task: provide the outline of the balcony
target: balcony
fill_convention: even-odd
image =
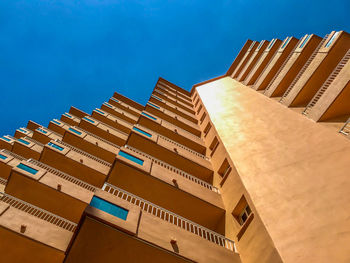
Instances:
[[[163,93],[165,93],[169,100],[170,98],[178,103],[180,103],[189,107],[192,107],[192,100],[190,98],[186,99],[185,98],[181,96],[176,96],[178,95],[174,92],[165,89],[163,88],[162,90],[161,86],[157,85],[156,87],[157,89],[161,89]]]
[[[11,173],[12,168],[16,166],[22,161],[26,160],[27,159],[14,153],[10,151],[3,149],[1,150],[0,151],[0,178],[5,179],[1,181],[5,184],[7,183],[7,180]]]
[[[108,102],[112,105],[125,111],[133,115],[138,116],[140,116],[139,115],[141,111],[113,97],[111,97]]]
[[[87,208],[79,226],[79,231],[71,246],[65,262],[87,261],[92,262],[114,262],[110,260],[116,258],[123,262],[205,262],[237,263],[241,261],[235,250],[234,242],[208,229],[149,202],[137,196],[131,194],[114,186],[106,184],[103,191],[97,190],[95,197],[98,202],[94,202]],[[123,216],[104,211],[103,204],[118,211],[123,211]],[[111,251],[110,244],[118,244]]]
[[[5,149],[11,151],[11,150],[13,146],[15,140],[16,142],[16,138],[13,137],[9,135],[5,135],[5,136],[0,137],[0,149]]]
[[[179,101],[171,97],[170,97],[165,93],[159,89],[155,88],[153,91],[154,94],[159,97],[183,109],[192,114],[195,114],[195,111],[193,109],[193,105],[190,106]]]
[[[169,210],[208,228],[219,233],[224,233],[224,224],[222,224],[225,211],[221,197],[216,188],[201,180],[193,177],[161,161],[144,154],[139,153],[127,148],[121,148],[113,165],[109,174],[108,183],[112,184]]]
[[[87,117],[82,118],[81,123],[80,121],[79,127],[102,138],[115,144],[120,146],[125,144],[128,134],[125,133],[110,126],[91,117]]]
[[[52,140],[57,140],[57,139],[61,140],[62,139],[62,135],[55,132],[44,127],[39,127],[34,130],[32,138],[38,141],[43,144],[45,144]]]
[[[69,128],[65,133],[63,137],[62,141],[67,143],[80,149],[105,161],[112,164],[114,160],[119,149],[119,146],[112,143],[111,142],[100,137],[81,128],[73,126]]]
[[[16,164],[12,163],[12,170],[7,182],[5,190],[6,193],[23,200],[62,217],[76,223],[78,223],[83,212],[93,195],[93,192],[80,186],[87,183],[81,182],[79,186],[71,181],[78,181],[78,180],[53,168],[35,160],[23,160]]]
[[[122,119],[117,117],[112,114],[105,111],[101,109],[97,109],[96,107],[95,111],[94,109],[91,116],[95,119],[105,123],[111,126],[116,129],[128,134],[130,131],[132,127],[132,124]]]
[[[54,119],[49,122],[48,129],[49,129],[63,136],[65,132],[70,126],[69,124],[57,119]]]
[[[13,142],[13,146],[11,150],[13,152],[17,154],[26,158],[32,158],[38,160],[40,157],[44,145],[36,140],[29,137],[25,137],[23,138],[17,139]]]
[[[207,182],[212,182],[212,177],[213,173],[211,164],[208,158],[192,150],[169,139],[143,127],[139,126],[135,126],[130,134],[126,144],[130,146],[138,149],[163,161],[181,169]]]
[[[146,112],[142,112],[138,121],[138,124],[152,130],[156,131],[160,134],[181,144],[201,154],[206,154],[206,148],[203,141],[198,137],[193,134],[186,131],[162,119],[157,118]]]
[[[175,125],[199,137],[201,136],[201,132],[198,125],[173,113],[153,103],[148,102],[146,105],[145,110],[146,111],[150,113]]]
[[[65,252],[76,228],[76,224],[70,221],[24,201],[4,193],[0,193],[0,225],[1,261],[4,262],[48,262],[59,263],[63,262],[65,256]]]
[[[144,109],[144,106],[124,96],[123,95],[116,92],[114,92],[113,97],[114,98],[127,104],[128,105],[129,105],[138,110],[141,111]]]
[[[153,103],[157,104],[162,107],[192,122],[196,124],[198,123],[198,121],[194,114],[192,114],[181,108],[179,108],[175,105],[171,103],[166,101],[154,94],[152,94],[149,101]]]
[[[98,187],[102,186],[109,171],[111,166],[111,164],[86,152],[81,150],[66,143],[61,141],[52,141],[45,145],[45,146],[39,161],[51,166],[59,170],[77,178],[94,186]]]
[[[104,102],[101,107],[102,110],[111,114],[129,123],[133,124],[137,122],[138,117],[123,110],[110,104],[111,103]]]
[[[24,137],[29,136],[27,137],[32,137],[33,133],[32,131],[26,128],[22,127],[17,129],[16,130],[16,131],[14,135],[14,137],[18,139]]]
[[[81,118],[78,117],[73,115],[74,114],[67,113],[63,113],[65,114],[62,114],[60,119],[64,122],[70,125],[74,126],[78,126],[80,122]]]

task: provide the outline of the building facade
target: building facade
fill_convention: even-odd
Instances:
[[[323,38],[315,35],[306,35],[300,39],[290,37],[259,42],[247,40],[226,74],[193,86],[189,92],[162,78],[158,80],[146,105],[141,105],[117,92],[106,102],[89,114],[74,107],[49,123],[48,128],[29,120],[27,127],[18,128],[13,136],[7,135],[0,138],[0,248],[1,262],[234,262],[350,262],[349,244],[350,240],[350,139],[350,35],[344,31],[332,32]]]

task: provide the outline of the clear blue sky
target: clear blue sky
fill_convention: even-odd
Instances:
[[[141,103],[145,103],[159,76],[163,77],[186,89],[190,89],[193,84],[212,78],[225,73],[247,38],[255,40],[278,38],[282,39],[290,35],[299,37],[306,33],[314,33],[322,36],[333,30],[343,30],[350,31],[350,0],[326,0],[289,0],[253,1],[241,0],[231,1],[209,0],[191,1],[141,0],[137,1],[97,0],[63,0],[59,1],[47,0],[1,0],[0,5],[0,76],[1,94],[0,135],[7,134],[13,135],[16,128],[26,125],[29,119],[47,126],[49,119],[58,117],[72,105],[91,113],[93,107],[98,107],[116,91],[121,93]]]

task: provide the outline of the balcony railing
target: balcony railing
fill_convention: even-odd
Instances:
[[[105,161],[97,157],[79,149],[75,147],[60,140],[56,139],[55,141],[67,147],[71,150],[76,152],[89,158],[106,166],[111,167],[111,163]]]
[[[72,176],[67,174],[48,165],[33,159],[28,159],[28,163],[29,162],[39,167],[44,169],[49,172],[65,180],[75,184],[80,187],[85,189],[91,192],[95,192],[96,191],[96,187],[89,184]]]
[[[215,192],[220,193],[218,188],[202,180],[183,171],[177,168],[158,159],[139,150],[128,145],[125,145],[124,147],[147,158],[151,160],[155,163],[173,172],[186,178],[187,179],[192,181],[206,188]]]
[[[19,155],[5,149],[2,149],[0,152],[6,153],[7,154],[21,161],[23,161],[27,159]]]
[[[15,208],[43,220],[62,228],[71,232],[74,232],[76,228],[77,224],[74,223],[57,215],[56,215],[38,207],[21,200],[9,195],[2,192],[0,192],[0,201],[6,203]]]
[[[348,136],[350,133],[350,118],[348,118],[348,119],[343,126],[339,131],[339,133],[344,134],[342,135]]]
[[[7,180],[3,178],[0,177],[0,184],[5,185],[7,184]]]
[[[173,224],[177,226],[201,237],[207,240],[216,244],[232,251],[237,252],[233,241],[219,234],[200,225],[193,222],[174,213],[156,205],[150,202],[128,192],[110,184],[105,183],[102,189],[107,192],[112,194],[120,198],[140,207],[143,210],[163,220]]]

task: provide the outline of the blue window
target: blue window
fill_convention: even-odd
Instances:
[[[98,109],[95,109],[95,111],[99,113],[104,115],[105,113]]]
[[[7,156],[0,154],[0,159],[4,159],[3,160],[7,159]]]
[[[11,142],[11,140],[3,136],[2,139],[4,139],[6,141]]]
[[[276,40],[277,39],[273,39],[270,43],[268,47],[268,49],[270,49]]]
[[[22,139],[19,139],[17,140],[27,145],[28,145],[31,143]]]
[[[307,37],[305,37],[305,38],[299,47],[299,48],[303,48],[303,47],[309,39],[311,36],[312,35],[307,35]]]
[[[152,97],[160,101],[162,101],[162,99],[154,95],[152,95]]]
[[[48,145],[52,147],[61,151],[64,149],[64,148],[58,145],[51,142],[49,142]]]
[[[61,123],[56,120],[54,120],[50,121],[58,125],[61,125]]]
[[[262,45],[264,42],[264,41],[265,40],[261,41],[257,49],[258,51]]]
[[[141,114],[150,118],[154,120],[158,120],[156,118],[144,112],[141,113]]]
[[[17,167],[34,175],[39,171],[35,169],[21,163],[18,165],[17,166]]]
[[[72,118],[72,116],[67,113],[64,113],[63,115],[69,118]]]
[[[112,108],[113,108],[111,104],[110,106],[110,104],[106,102],[102,104],[104,104],[104,105],[109,107]]]
[[[120,102],[118,100],[113,97],[111,97],[111,101],[112,100],[116,102]]]
[[[149,105],[154,107],[158,109],[160,109],[160,107],[159,107],[154,104],[150,102],[148,102]]]
[[[86,117],[83,117],[83,119],[90,122],[91,123],[93,123],[96,122]]]
[[[142,166],[144,162],[143,160],[136,157],[125,152],[121,151],[119,151],[118,155],[119,155],[125,158],[138,164]]]
[[[128,210],[125,209],[121,207],[111,203],[96,196],[94,196],[91,201],[90,204],[90,206],[94,207],[107,213],[114,216],[119,218],[123,220],[126,220],[128,214]]]
[[[140,129],[136,127],[133,127],[133,131],[134,130],[141,133],[146,136],[148,137],[152,137],[152,134],[149,133],[144,131],[145,130]]]
[[[76,130],[72,128],[67,129],[79,135],[83,134],[81,132]]]
[[[40,128],[37,128],[37,131],[39,131],[45,134],[47,134],[47,131],[44,130]]]
[[[325,47],[329,47],[334,40],[337,36],[339,33],[340,32],[335,32],[331,38],[327,43],[325,46]]]
[[[289,41],[291,37],[287,37],[285,41],[284,42],[284,43],[281,48],[283,49]]]
[[[18,130],[24,133],[27,133],[27,131],[22,128],[19,128]]]

